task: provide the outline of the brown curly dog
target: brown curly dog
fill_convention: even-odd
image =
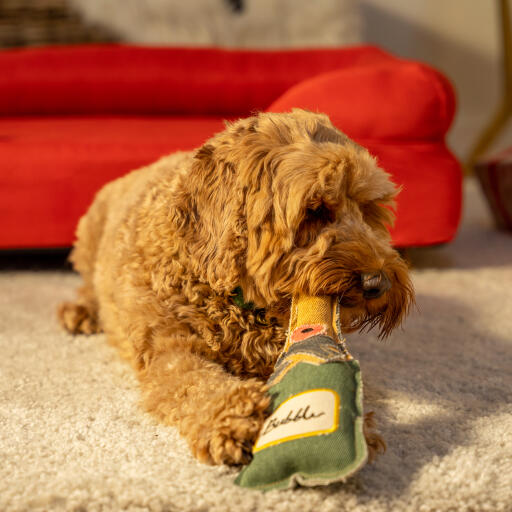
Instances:
[[[77,240],[70,259],[84,280],[77,302],[60,305],[60,321],[71,333],[105,332],[109,340],[135,366],[148,409],[162,421],[178,428],[200,461],[233,464],[246,462],[269,405],[264,384],[284,343],[291,297],[294,293],[342,295],[344,331],[377,327],[385,337],[400,323],[414,297],[407,267],[392,247],[386,225],[392,221],[391,208],[397,189],[368,152],[336,129],[325,115],[296,110],[283,114],[264,113],[229,124],[194,153],[176,153],[104,186],[77,227]],[[367,416],[367,438],[372,455],[384,446],[380,437],[372,429],[372,415]],[[246,304],[234,303],[233,291],[241,287]]]

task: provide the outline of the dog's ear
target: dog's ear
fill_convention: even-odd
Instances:
[[[235,165],[219,156],[214,142],[208,142],[196,151],[190,174],[186,178],[188,182],[186,197],[183,197],[181,210],[190,214],[186,228],[181,233],[188,238],[190,250],[191,264],[195,266],[195,273],[215,290],[220,293],[230,292],[239,285],[245,269],[246,239],[247,228],[243,208],[243,200],[242,191],[238,190]]]

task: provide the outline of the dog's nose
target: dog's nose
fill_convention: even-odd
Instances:
[[[372,273],[361,273],[361,281],[363,292],[363,297],[366,299],[374,299],[382,296],[385,292],[391,288],[391,283],[388,277],[384,272],[376,272]]]

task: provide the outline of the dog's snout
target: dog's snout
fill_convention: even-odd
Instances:
[[[366,273],[361,273],[361,283],[363,291],[363,295],[365,299],[373,299],[378,298],[391,288],[391,283],[389,279],[385,273],[381,271],[382,272]]]

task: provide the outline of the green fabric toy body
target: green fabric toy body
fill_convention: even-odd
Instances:
[[[335,321],[338,317],[339,303],[332,304],[332,297],[317,297],[301,296],[293,299],[287,342],[276,364],[275,370],[268,381],[269,393],[272,397],[272,414],[265,422],[253,449],[253,460],[238,476],[235,482],[240,486],[266,490],[292,487],[296,483],[309,486],[329,483],[347,479],[366,463],[368,453],[363,431],[362,384],[359,364],[348,352]]]

